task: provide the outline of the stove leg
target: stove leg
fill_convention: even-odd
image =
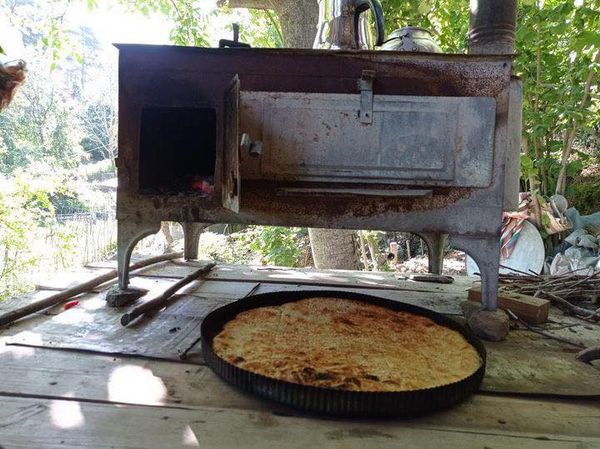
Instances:
[[[149,235],[157,233],[160,229],[161,223],[152,221],[144,222],[134,222],[122,220],[118,220],[117,238],[118,252],[117,256],[118,268],[118,285],[109,290],[106,297],[107,305],[114,307],[121,307],[129,304],[145,294],[145,290],[137,288],[129,287],[129,268],[132,251],[137,243],[143,238]]]
[[[443,270],[444,249],[448,241],[448,234],[442,233],[416,233],[426,244],[428,249],[428,272],[434,274],[441,275]]]
[[[189,222],[182,222],[181,225],[183,230],[184,238],[184,260],[193,260],[198,259],[198,251],[199,239],[200,235],[204,229],[209,225],[205,223]]]
[[[500,240],[498,236],[491,236],[479,237],[463,235],[450,235],[450,245],[454,248],[465,252],[477,263],[481,277],[482,287],[482,309],[490,311],[495,311],[497,306],[498,282],[500,253]]]

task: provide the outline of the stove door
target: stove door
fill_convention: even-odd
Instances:
[[[249,175],[263,179],[289,181],[387,183],[403,185],[471,187],[487,187],[491,183],[496,109],[495,98],[482,97],[423,97],[374,95],[372,109],[372,121],[366,123],[360,118],[361,100],[359,94],[328,94],[243,91],[242,96],[242,132],[247,132],[263,143],[260,164]]]
[[[237,74],[232,80],[230,85],[225,94],[224,103],[224,147],[222,187],[222,205],[226,208],[238,213],[239,209],[241,180],[240,173],[239,142],[239,115],[240,93],[240,82]]]

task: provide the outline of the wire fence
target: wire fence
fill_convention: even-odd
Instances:
[[[116,250],[117,224],[114,211],[75,212],[57,214],[55,223],[49,227],[46,239],[47,246],[54,249],[52,265],[56,269],[78,266],[82,266],[88,263],[101,260],[111,255]]]

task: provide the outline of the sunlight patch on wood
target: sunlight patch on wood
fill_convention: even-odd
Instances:
[[[184,429],[182,442],[185,447],[200,447],[200,444],[195,434],[189,425],[186,425],[185,429]]]
[[[53,400],[50,404],[49,413],[50,411],[50,421],[52,425],[61,429],[72,429],[81,427],[86,423],[79,402],[59,400]],[[68,397],[73,395],[65,395]]]
[[[167,388],[161,378],[155,376],[151,370],[140,366],[130,365],[125,365],[117,368],[111,372],[107,387],[109,401],[114,402],[118,402],[140,404],[165,404],[168,394]]]

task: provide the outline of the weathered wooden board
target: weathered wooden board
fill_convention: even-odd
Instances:
[[[90,267],[84,267],[74,270],[65,272],[55,273],[43,279],[39,280],[36,286],[36,290],[60,290],[68,288],[78,284],[86,282],[96,277],[107,273],[112,270],[110,268]],[[102,287],[98,287],[94,290],[98,290]]]
[[[151,319],[143,318],[126,328],[122,327],[119,320],[124,310],[105,307],[103,295],[96,295],[82,302],[80,307],[73,308],[49,319],[37,326],[13,337],[10,343],[28,346],[84,350],[116,355],[135,355],[177,361],[179,352],[185,350],[199,335],[202,318],[213,309],[227,302],[245,296],[252,291],[261,292],[280,290],[281,286],[277,284],[262,284],[256,289],[256,284],[206,281],[192,285],[186,295],[180,295],[174,304]],[[547,394],[571,396],[600,396],[600,370],[575,360],[572,348],[527,332],[512,332],[507,341],[499,343],[485,342],[488,352],[487,371],[481,391],[534,394]],[[440,306],[439,299],[432,304],[413,291],[410,302],[431,307]],[[175,280],[155,279],[144,279],[146,288],[164,288],[164,284]],[[199,345],[189,352],[188,362],[203,364]],[[380,290],[378,294],[394,299],[400,292]],[[309,287],[288,285],[284,288],[296,289]]]
[[[115,309],[107,307],[102,295],[97,295],[93,298],[79,304],[81,305],[68,310],[28,330],[16,335],[10,342],[44,347],[78,349],[113,354],[139,354],[144,356],[170,359],[174,360],[178,359],[178,350],[183,350],[199,336],[199,326],[201,321],[197,316],[203,316],[223,302],[195,297],[174,297],[174,304],[162,311],[152,319],[142,317],[125,328],[120,323],[120,318],[127,308]]]
[[[17,321],[6,326],[0,327],[0,344],[9,338],[32,327],[46,322],[49,316],[54,316],[64,311],[64,304],[57,305],[35,313],[23,319]],[[49,290],[44,290],[40,291],[35,291],[16,298],[11,298],[0,302],[0,313],[7,313],[21,307],[43,299],[56,293],[55,291]],[[94,293],[82,295],[77,299],[83,300],[94,296]]]
[[[303,289],[343,289],[338,286],[321,287],[316,285],[242,282],[206,280],[192,283],[183,290],[173,305],[151,319],[143,318],[126,328],[121,327],[119,320],[126,309],[112,309],[105,306],[103,295],[87,295],[77,307],[61,313],[15,336],[12,343],[37,347],[77,349],[111,354],[136,355],[177,361],[179,352],[187,348],[199,335],[199,328],[203,317],[221,304],[255,293]],[[508,341],[498,344],[488,344],[489,351],[487,375],[483,385],[483,391],[540,394],[581,395],[600,395],[599,371],[576,360],[568,346],[546,340],[539,336],[523,338],[524,332],[512,332]],[[423,283],[427,289],[443,288],[443,292],[356,288],[350,290],[402,301],[428,308],[447,314],[460,314],[459,303],[467,295],[444,291],[448,287]],[[150,294],[163,290],[179,279],[171,272],[172,277],[133,277],[133,285],[151,290]],[[270,273],[267,279],[273,279],[271,275],[286,276],[285,270],[263,270],[233,266],[232,270],[248,269],[259,274],[263,271]],[[189,353],[189,362],[203,363],[199,346]],[[194,268],[193,263],[182,265],[168,263],[163,265],[173,267]],[[365,273],[369,276],[390,276],[384,273]],[[462,288],[470,286],[470,280],[464,280]],[[219,267],[228,272],[230,266]]]
[[[324,420],[285,416],[268,412],[213,408],[195,408],[191,410],[160,407],[128,406],[77,401],[5,397],[0,415],[0,442],[5,449],[28,448],[129,448],[152,449],[201,447],[223,449],[279,447],[294,448],[318,447],[323,448],[354,448],[375,447],[384,449],[402,447],[408,449],[428,447],[471,449],[489,447],[496,449],[510,448],[579,449],[583,447],[593,449],[600,447],[600,439],[591,437],[533,433],[516,431],[502,432],[491,430],[466,430],[435,424],[421,427],[410,422]]]
[[[549,322],[542,327],[547,331],[559,337],[582,344],[587,347],[600,346],[600,323],[595,323],[583,320],[579,318],[567,315],[556,307],[552,307],[550,311]]]
[[[550,339],[546,339],[530,332],[512,331],[504,342],[485,342],[488,358],[486,373],[482,387],[482,391],[495,392],[505,392],[531,394],[544,394],[574,396],[596,396],[600,399],[600,370],[577,360],[574,356],[578,349]]]
[[[500,309],[505,310],[509,310],[522,320],[528,323],[535,324],[545,323],[547,321],[550,308],[550,301],[532,296],[508,291],[500,290],[498,293],[497,304]],[[482,298],[481,286],[477,285],[468,290],[468,299],[481,304]]]
[[[142,318],[125,328],[120,325],[120,318],[127,308],[115,309],[106,307],[102,293],[81,301],[80,306],[67,310],[35,327],[15,336],[10,342],[17,344],[57,348],[77,349],[114,354],[140,355],[179,361],[178,351],[184,350],[199,336],[202,319],[219,305],[244,297],[251,293],[304,289],[322,290],[322,287],[273,284],[260,284],[248,282],[232,282],[199,281],[191,284],[182,290],[186,294],[174,296],[174,304],[152,318]],[[448,314],[459,314],[460,310],[457,302],[452,295],[441,295],[435,299],[425,292],[401,292],[394,290],[377,290],[378,296],[395,300],[400,300]],[[149,296],[163,290],[177,281],[173,278],[147,278],[140,277],[131,279],[133,285],[150,290]],[[199,347],[190,352],[190,360],[202,363]],[[330,286],[327,290],[341,290]],[[359,288],[350,291],[365,292]],[[365,293],[374,293],[368,289]]]
[[[306,285],[333,286],[353,288],[401,290],[430,292],[435,293],[440,292],[462,294],[466,298],[466,290],[471,287],[473,281],[478,278],[463,276],[455,276],[455,283],[442,286],[433,283],[396,279],[397,273],[338,270],[322,270],[258,266],[235,265],[219,264],[208,274],[207,279],[226,281],[237,281],[275,283],[286,283]],[[175,260],[156,264],[138,272],[139,276],[184,278],[204,262]],[[113,266],[112,262],[93,263],[90,268],[103,268]]]
[[[448,315],[462,315],[460,304],[462,297],[452,293],[441,293],[433,295],[429,292],[413,291],[383,290],[377,290],[357,288],[348,288],[333,286],[327,287],[323,287],[299,284],[283,284],[261,283],[255,294],[277,291],[300,290],[315,290],[348,291],[381,297],[387,299],[407,303],[436,311],[436,312]]]
[[[0,301],[0,313],[4,313],[15,309],[22,306],[28,305],[32,303],[46,298],[56,293],[55,291],[45,290],[40,291],[36,291],[19,296],[10,298]]]
[[[142,405],[195,408],[210,407],[258,411],[299,416],[298,412],[284,406],[248,395],[224,383],[208,367],[128,357],[113,357],[47,349],[15,347],[0,348],[0,395],[20,395]],[[413,427],[458,428],[465,430],[509,433],[525,431],[542,435],[557,435],[583,437],[600,437],[600,429],[597,425],[600,404],[596,401],[579,401],[575,403],[554,399],[537,400],[485,395],[475,395],[467,401],[449,410],[410,420],[392,421]]]

